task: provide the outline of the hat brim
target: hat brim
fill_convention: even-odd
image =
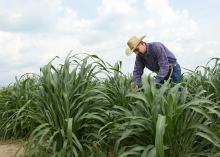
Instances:
[[[125,52],[126,56],[130,56],[133,52],[130,48],[126,48]]]
[[[133,49],[127,48],[126,47],[125,54],[128,56],[130,56],[134,51],[137,47],[140,42],[147,36],[145,35],[144,35],[140,37],[139,40],[136,45],[135,45]]]

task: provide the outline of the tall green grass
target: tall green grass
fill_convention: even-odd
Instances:
[[[67,57],[63,64],[56,66],[53,64],[53,60],[41,68],[41,74],[37,76],[24,75],[21,79],[17,79],[15,83],[0,90],[0,136],[5,139],[10,138],[27,138],[24,156],[33,157],[64,157],[136,157],[197,157],[218,156],[220,151],[220,66],[218,58],[212,59],[213,66],[198,67],[195,71],[190,71],[184,75],[182,83],[178,84],[166,83],[159,89],[155,87],[153,79],[150,75],[142,78],[143,85],[140,89],[136,90],[132,88],[132,76],[123,74],[121,71],[122,62],[118,62],[113,66],[105,62],[94,55],[76,55]]]
[[[36,122],[31,120],[30,118],[31,112],[30,114],[30,110],[33,106],[33,102],[37,99],[35,99],[35,94],[38,88],[38,78],[36,75],[30,74],[26,74],[17,79],[16,77],[16,81],[15,83],[1,89],[0,94],[0,117],[1,115],[0,126],[1,130],[0,131],[0,137],[3,139],[11,138],[12,137],[16,138],[27,137],[31,134],[30,133],[36,125]]]

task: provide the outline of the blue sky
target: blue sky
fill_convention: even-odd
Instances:
[[[106,61],[113,64],[120,59],[123,63],[123,71],[126,73],[131,73],[134,65],[135,56],[126,57],[124,52],[128,38],[134,35],[140,36],[146,34],[145,42],[161,41],[177,56],[178,61],[182,67],[186,68],[193,69],[198,65],[204,65],[211,57],[220,57],[220,34],[219,30],[220,26],[219,10],[220,0],[186,0],[182,1],[178,0],[0,0],[0,86],[4,86],[14,81],[15,76],[20,76],[25,73],[39,73],[39,69],[55,56],[60,56],[63,60],[72,49],[74,54],[84,52],[98,55]],[[146,73],[150,72],[146,69]]]

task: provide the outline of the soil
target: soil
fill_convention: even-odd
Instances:
[[[23,149],[24,142],[21,140],[9,140],[7,141],[0,141],[0,157],[20,157],[22,155],[24,148]]]

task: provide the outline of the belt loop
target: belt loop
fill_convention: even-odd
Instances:
[[[179,64],[177,63],[173,64],[169,64],[169,67],[172,68],[173,68]]]

